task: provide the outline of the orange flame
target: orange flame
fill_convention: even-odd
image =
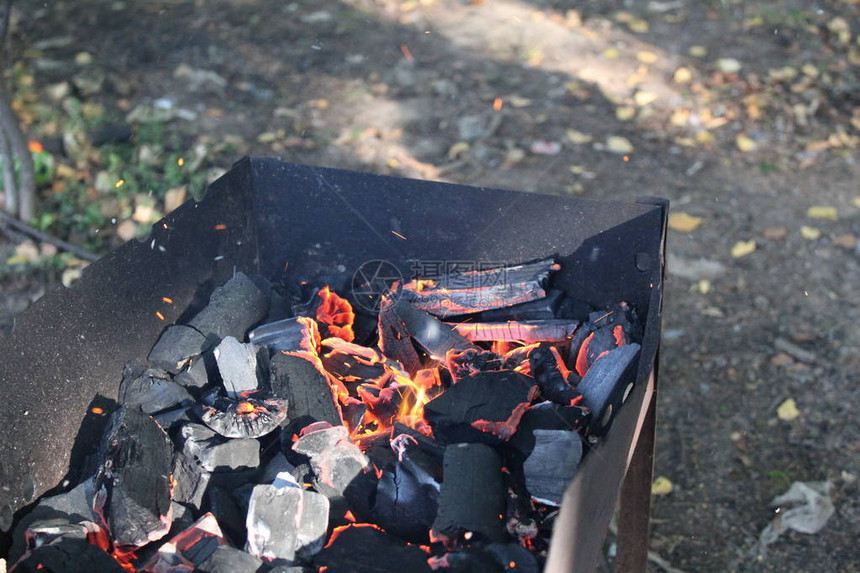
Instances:
[[[352,342],[355,337],[353,329],[353,325],[355,317],[351,304],[346,300],[334,293],[327,286],[319,291],[318,295],[322,300],[322,304],[316,309],[316,318],[318,322],[326,324],[331,335],[338,337],[348,342]]]

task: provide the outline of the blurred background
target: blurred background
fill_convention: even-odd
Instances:
[[[860,374],[860,169],[860,1],[808,1],[677,0],[574,1],[570,0],[182,0],[43,2],[14,0],[2,56],[4,88],[34,164],[35,208],[22,227],[5,218],[0,226],[0,332],[10,333],[15,315],[52,288],[75,281],[87,259],[147,233],[151,224],[202,189],[245,154],[275,155],[292,162],[511,189],[603,199],[656,195],[672,200],[666,292],[650,566],[655,571],[860,571],[860,529],[858,393]],[[796,516],[790,522],[818,532],[761,536],[771,520],[789,516],[790,502],[771,502],[797,482],[811,483],[816,496],[798,499],[820,523]],[[1,202],[25,198],[25,182],[13,197],[8,169]],[[614,545],[610,535],[604,569],[611,570]],[[84,250],[70,253],[56,238]],[[26,161],[6,161],[20,172]]]

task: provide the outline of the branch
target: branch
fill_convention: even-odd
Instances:
[[[5,193],[5,208],[11,215],[17,215],[18,209],[18,203],[17,186],[14,171],[14,159],[6,135],[0,129],[0,162],[2,162],[2,175],[3,189]]]
[[[94,261],[98,260],[98,256],[76,245],[72,244],[43,232],[28,224],[15,218],[7,213],[0,211],[0,222],[3,226],[7,226],[36,239],[53,245],[61,249],[71,253],[84,260],[90,261]]]
[[[17,117],[11,108],[10,101],[5,88],[0,80],[0,128],[5,134],[12,152],[19,165],[18,197],[19,209],[19,218],[25,221],[31,220],[35,215],[35,177],[32,156],[25,140],[19,127]]]

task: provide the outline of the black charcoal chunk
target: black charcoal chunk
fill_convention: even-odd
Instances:
[[[298,352],[303,351],[316,353],[319,349],[320,343],[320,335],[316,321],[307,317],[294,317],[266,324],[259,326],[249,333],[249,342],[259,346],[264,346],[273,351]]]
[[[187,424],[181,428],[180,434],[183,440],[183,451],[185,455],[192,459],[206,471],[214,472],[229,471],[241,468],[256,468],[259,464],[260,443],[254,439],[228,439],[218,436],[215,432],[204,426],[196,424]]]
[[[506,321],[549,320],[555,318],[569,318],[567,317],[557,317],[556,313],[563,297],[563,290],[553,289],[548,291],[546,296],[535,300],[497,309],[486,310],[474,316],[475,321]]]
[[[268,570],[259,559],[248,553],[239,549],[224,545],[219,547],[204,561],[196,568],[203,573],[256,573]]]
[[[533,452],[535,442],[534,431],[539,429],[544,430],[563,430],[575,432],[585,429],[588,425],[592,417],[591,410],[578,406],[564,406],[547,401],[531,406],[522,418],[518,431],[509,442],[516,454],[517,461],[521,462]]]
[[[276,560],[285,564],[292,565],[297,557],[308,558],[318,553],[325,543],[325,536],[328,525],[329,509],[329,500],[321,494],[303,489],[285,480],[276,482],[276,485],[257,485],[252,492],[245,523],[248,534],[247,548],[251,554],[269,560]]]
[[[319,491],[329,497],[342,496],[346,488],[355,477],[362,473],[369,464],[369,460],[351,440],[345,427],[341,426],[336,426],[310,432],[303,436],[293,444],[293,451],[308,456],[315,477],[314,484]]]
[[[268,298],[251,279],[241,272],[237,272],[229,281],[214,290],[208,303],[188,324],[203,334],[211,344],[230,336],[242,341],[248,329],[260,321],[266,314],[268,306]]]
[[[412,339],[404,324],[395,311],[394,304],[387,298],[382,301],[378,318],[379,347],[385,356],[400,363],[410,375],[414,375],[422,366],[421,360],[413,344]]]
[[[90,573],[94,572],[105,573],[123,573],[123,569],[119,563],[99,547],[82,540],[71,539],[58,541],[57,543],[40,547],[28,553],[24,559],[16,564],[14,569],[15,573]]]
[[[287,413],[287,404],[285,400],[272,398],[266,399],[240,398],[220,397],[215,400],[212,406],[203,408],[200,418],[208,427],[222,436],[230,438],[257,438],[270,433],[276,429],[285,421]]]
[[[518,573],[539,573],[540,569],[537,561],[533,554],[519,544],[513,543],[504,544],[498,543],[491,543],[483,549],[494,557],[497,562],[503,566],[506,571],[514,571]]]
[[[272,458],[264,467],[260,476],[260,483],[269,484],[273,482],[278,475],[285,472],[290,474],[296,467],[288,461],[286,457],[282,452],[277,452]]]
[[[244,525],[244,513],[233,496],[222,488],[209,485],[206,496],[206,508],[213,515],[224,532],[225,536],[236,546],[243,546],[246,539],[246,533]]]
[[[185,406],[193,403],[193,399],[184,388],[172,381],[169,375],[163,370],[148,368],[144,369],[139,365],[132,363],[125,367],[118,395],[118,400],[120,404],[128,408],[138,408],[146,414],[154,414],[178,406]]]
[[[448,443],[465,442],[478,442],[497,444],[507,440],[515,433],[521,418],[527,409],[537,390],[533,379],[514,371],[497,371],[493,372],[480,372],[461,380],[425,405],[424,414],[438,440]]]
[[[75,539],[86,540],[89,535],[100,532],[100,527],[92,522],[72,523],[62,518],[41,520],[31,523],[26,530],[25,535],[27,546],[31,550],[37,547],[63,540]]]
[[[207,512],[199,519],[165,543],[159,549],[138,571],[153,573],[165,571],[194,571],[194,567],[198,566],[207,560],[219,547],[227,544],[218,522],[213,514]]]
[[[172,445],[167,435],[152,418],[137,410],[121,407],[112,416],[100,445],[101,466],[95,480],[95,492],[94,506],[98,515],[103,516],[116,545],[138,547],[163,537],[169,531],[170,488],[169,477],[172,467]]]
[[[168,431],[184,423],[192,421],[191,417],[189,415],[190,406],[185,406],[153,415],[153,417],[162,428]]]
[[[152,349],[148,357],[149,362],[160,368],[175,374],[183,368],[190,358],[200,354],[208,348],[208,344],[203,334],[191,326],[183,325],[171,325],[166,328]]]
[[[530,371],[538,386],[543,397],[557,403],[567,405],[580,396],[579,392],[569,385],[567,379],[560,371],[557,359],[557,355],[551,345],[547,343],[542,343],[529,354]]]
[[[316,422],[327,422],[333,426],[342,424],[340,411],[331,385],[321,370],[321,365],[312,361],[313,356],[309,355],[307,359],[300,356],[285,354],[278,352],[270,359],[270,382],[273,395],[286,400],[288,404],[287,414],[294,429]]]
[[[243,344],[233,337],[227,337],[215,348],[214,353],[223,384],[228,396],[235,397],[256,391],[259,387],[258,364],[257,355],[259,348],[252,344]]]
[[[378,480],[375,503],[371,520],[393,535],[414,543],[427,543],[430,529],[436,517],[440,495],[440,484],[418,464],[412,462],[404,455],[404,459],[385,469]]]
[[[462,550],[452,552],[436,557],[431,557],[429,560],[431,567],[434,571],[440,571],[444,573],[504,573],[508,570],[497,562],[494,556],[483,550],[476,547],[469,547]]]
[[[641,347],[636,343],[630,343],[617,348],[595,361],[576,388],[583,396],[583,405],[591,409],[593,415],[589,430],[596,435],[602,435],[608,430],[613,415],[625,400],[635,381],[639,355]]]
[[[211,474],[205,470],[192,459],[188,458],[182,451],[174,453],[173,471],[172,472],[174,483],[172,496],[173,500],[192,507],[197,511],[201,509],[206,489],[210,481]]]
[[[204,356],[207,356],[207,354],[191,360],[190,364],[182,371],[175,376],[173,380],[182,386],[188,388],[204,388],[209,382],[209,375]]]
[[[466,338],[459,334],[450,326],[429,313],[412,306],[409,300],[403,298],[394,305],[394,312],[400,320],[405,331],[433,357],[442,361],[450,350],[461,352],[467,350],[478,350],[478,348],[469,342]]]
[[[536,429],[534,433],[535,443],[532,451],[523,464],[523,472],[527,489],[533,498],[538,502],[558,507],[561,502],[565,489],[574,476],[581,460],[583,451],[582,439],[578,433],[565,430],[546,430]]]
[[[334,532],[329,543],[314,560],[315,566],[328,568],[331,573],[430,573],[431,570],[427,562],[427,554],[419,548],[402,542],[369,524],[347,526]]]
[[[452,540],[462,540],[467,533],[470,539],[486,539],[492,541],[504,541],[505,489],[501,471],[502,463],[499,454],[492,448],[486,445],[461,443],[447,446],[445,454],[440,503],[437,517],[433,525],[434,535]]]

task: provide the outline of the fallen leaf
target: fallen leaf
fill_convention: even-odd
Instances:
[[[608,59],[617,59],[620,55],[618,48],[610,47],[603,51],[603,56]]]
[[[118,224],[115,231],[117,236],[124,241],[129,241],[135,237],[137,232],[138,226],[134,221],[127,219]]]
[[[470,144],[464,141],[460,141],[451,146],[447,154],[448,158],[452,160],[456,159],[463,154],[467,152],[470,148]]]
[[[834,221],[838,220],[838,210],[834,207],[826,206],[822,206],[810,206],[807,212],[807,216],[811,218],[824,219],[828,219]]]
[[[695,45],[690,47],[689,54],[694,57],[703,57],[707,55],[708,51],[706,47],[699,45]]]
[[[689,83],[692,79],[692,73],[690,69],[685,67],[680,67],[675,71],[674,76],[674,81],[679,84],[684,84]]]
[[[850,234],[845,234],[834,237],[833,241],[834,245],[844,248],[849,249],[853,249],[857,248],[858,244],[858,239],[856,235]]]
[[[641,62],[647,64],[652,64],[657,62],[659,58],[654,52],[648,51],[641,51],[636,53],[636,58]]]
[[[669,215],[668,224],[669,228],[676,231],[686,233],[692,232],[699,228],[704,221],[704,219],[700,217],[694,216],[684,212],[674,212]]]
[[[855,207],[860,208],[860,196],[859,196],[852,199],[852,205]]]
[[[84,66],[92,64],[93,60],[93,56],[89,53],[84,51],[85,52],[80,52],[76,54],[74,59],[75,63],[79,65]]]
[[[715,140],[714,136],[709,132],[704,130],[696,133],[695,138],[696,142],[703,144],[712,144]]]
[[[672,492],[674,488],[673,482],[667,478],[663,476],[659,476],[653,481],[651,491],[652,495],[666,495]]]
[[[815,78],[819,76],[819,71],[817,67],[809,63],[808,63],[801,66],[801,71],[806,75],[810,77]]]
[[[627,23],[629,29],[634,32],[639,33],[645,33],[649,31],[650,27],[649,23],[645,19],[635,18]]]
[[[566,132],[567,137],[570,142],[576,145],[580,145],[589,143],[593,140],[593,136],[589,134],[572,129],[568,129]]]
[[[634,118],[636,114],[636,109],[631,106],[622,106],[617,108],[616,109],[616,118],[621,121],[628,121]]]
[[[742,134],[741,134],[736,137],[736,145],[739,150],[743,152],[751,152],[755,150],[757,146],[756,142],[747,136]]]
[[[800,416],[800,412],[794,399],[790,398],[780,404],[777,409],[777,415],[779,419],[787,421],[793,420]]]
[[[800,226],[800,232],[803,238],[810,240],[816,240],[821,237],[822,233],[819,229],[813,227],[805,226]]]
[[[170,189],[166,192],[164,201],[165,207],[165,211],[169,213],[184,203],[187,195],[187,185],[183,185],[178,187]]]
[[[64,286],[68,288],[69,287],[80,279],[82,275],[82,270],[79,268],[66,268],[62,273],[61,277],[61,281]]]
[[[653,92],[638,91],[634,96],[634,101],[638,106],[643,107],[648,105],[652,103],[658,99],[658,95]]]
[[[619,154],[628,154],[633,152],[634,148],[631,142],[626,138],[622,136],[609,136],[606,140],[606,146],[609,151]]]
[[[532,100],[528,98],[520,96],[514,95],[509,97],[508,101],[513,107],[518,108],[526,107],[532,104]]]
[[[843,17],[837,17],[828,22],[828,29],[834,34],[835,34],[839,42],[844,45],[850,44],[851,38],[851,26]]]
[[[6,260],[6,264],[12,265],[17,264],[24,264],[38,261],[40,257],[40,253],[39,249],[33,241],[26,241],[16,246],[13,256]]]
[[[736,73],[742,69],[743,65],[741,62],[736,59],[732,58],[719,58],[716,62],[718,69],[722,72],[727,74]]]
[[[764,229],[763,233],[764,237],[770,240],[776,241],[780,241],[786,238],[788,234],[788,228],[779,226],[777,227],[769,227]]]
[[[734,258],[740,258],[748,255],[756,251],[757,246],[755,240],[750,240],[748,241],[739,241],[735,243],[731,250],[731,256]]]
[[[701,279],[697,286],[700,293],[703,294],[708,294],[711,289],[711,285],[710,281],[706,279]]]
[[[679,127],[683,127],[688,123],[691,113],[689,110],[679,107],[675,109],[670,117],[670,123],[674,126]]]

